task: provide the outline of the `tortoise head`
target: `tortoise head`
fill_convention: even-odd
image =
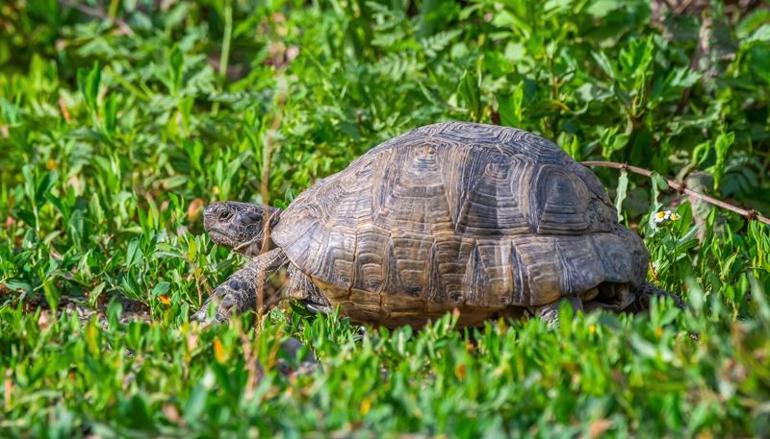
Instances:
[[[246,203],[227,201],[229,202],[219,202],[206,206],[203,216],[205,230],[216,244],[224,246],[246,255],[253,256],[258,255],[262,248],[262,244],[266,231],[277,223],[279,209]],[[268,222],[268,227],[265,227],[265,222]]]

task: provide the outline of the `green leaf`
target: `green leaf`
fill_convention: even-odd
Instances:
[[[502,97],[499,101],[499,112],[502,125],[512,127],[518,127],[521,125],[523,109],[523,97],[524,99],[523,87],[519,86],[514,88],[513,93],[509,96]]]
[[[163,281],[162,282],[158,282],[152,290],[151,294],[154,298],[155,297],[165,294],[169,291],[171,285],[169,282]]]
[[[615,0],[596,0],[587,8],[587,12],[591,15],[596,18],[601,18],[605,17],[611,13],[623,7],[624,3],[623,1]]]
[[[714,143],[714,149],[716,156],[716,163],[708,169],[709,173],[714,177],[714,187],[718,189],[722,178],[724,174],[727,160],[727,156],[730,148],[733,144],[735,140],[735,136],[734,132],[730,132],[726,133],[720,133],[717,137]]]
[[[115,132],[117,121],[117,97],[114,95],[110,95],[106,100],[104,107],[104,123],[105,131],[110,134],[114,134]]]
[[[746,42],[765,42],[770,41],[770,24],[765,24],[760,27],[750,36]]]
[[[93,67],[89,70],[85,69],[78,69],[77,76],[78,87],[89,109],[95,114],[98,110],[98,102],[97,104],[101,74],[101,69],[98,63],[94,63]]]
[[[458,88],[458,92],[464,104],[464,106],[468,111],[472,120],[477,122],[481,121],[483,111],[481,99],[480,82],[480,78],[474,70],[469,68],[465,70],[460,80]]]
[[[617,75],[616,74],[615,69],[607,56],[602,52],[592,52],[591,56],[592,55],[597,64],[601,69],[610,79],[615,80]]]
[[[182,85],[184,57],[179,47],[174,47],[169,56],[169,76],[171,80],[171,90],[172,94],[176,94],[181,89]]]

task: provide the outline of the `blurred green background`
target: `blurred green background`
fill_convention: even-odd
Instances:
[[[765,1],[649,0],[450,1],[62,0],[5,0],[0,3],[0,386],[0,434],[14,436],[111,436],[328,435],[372,437],[412,432],[463,437],[611,435],[770,436],[770,309],[765,292],[770,288],[770,236],[767,227],[668,191],[660,176],[686,182],[692,188],[767,214],[770,210],[770,5]],[[650,315],[566,315],[561,329],[549,332],[540,321],[493,323],[477,331],[455,331],[450,316],[423,331],[360,330],[339,317],[312,317],[291,306],[274,312],[257,332],[250,314],[230,325],[203,330],[188,323],[188,314],[242,261],[202,236],[201,207],[212,200],[237,199],[283,207],[314,181],[335,172],[378,143],[417,126],[450,119],[478,121],[527,129],[555,140],[575,159],[626,162],[657,172],[650,178],[596,168],[627,225],[641,234],[652,254],[650,278],[691,303],[686,312],[658,302]],[[299,357],[287,356],[280,344],[290,336],[304,343]],[[651,216],[668,208],[682,218],[659,228]],[[302,360],[312,350],[319,361],[312,371],[300,374]]]

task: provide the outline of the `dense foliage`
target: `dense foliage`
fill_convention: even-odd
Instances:
[[[667,191],[660,176],[687,180],[690,187],[766,212],[770,207],[770,9],[760,2],[583,0],[517,1],[389,1],[123,0],[101,1],[7,0],[0,4],[0,385],[0,435],[162,435],[347,434],[415,432],[456,436],[551,435],[770,435],[770,234],[766,227]],[[226,326],[202,329],[187,322],[190,313],[241,261],[201,234],[200,207],[211,200],[234,199],[284,206],[314,181],[338,170],[378,142],[420,125],[447,119],[474,120],[533,130],[557,141],[573,158],[628,162],[657,171],[651,179],[598,169],[626,223],[643,235],[652,255],[650,278],[689,301],[687,311],[656,301],[649,315],[563,314],[561,328],[549,331],[541,321],[493,322],[475,331],[454,331],[451,315],[422,331],[361,329],[338,317],[308,316],[299,308],[276,309],[257,332],[251,314]],[[653,215],[661,209],[675,210],[681,218],[657,227]],[[288,337],[300,339],[303,347],[293,356],[284,346]]]

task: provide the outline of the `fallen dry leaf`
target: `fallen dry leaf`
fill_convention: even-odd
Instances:
[[[461,364],[456,367],[455,372],[456,377],[460,380],[463,380],[466,375],[466,371],[467,371],[465,364]]]
[[[182,419],[177,408],[172,404],[167,403],[162,406],[163,413],[168,420],[174,423],[179,424],[181,423]]]
[[[11,397],[13,389],[13,382],[11,379],[12,375],[11,369],[7,369],[6,374],[4,381],[4,404],[6,411],[10,410],[11,406]]]
[[[61,96],[58,101],[58,104],[63,117],[64,118],[66,123],[69,124],[71,120],[71,117],[66,104],[63,98]]]
[[[41,312],[37,322],[38,326],[42,329],[47,329],[50,325],[50,320],[49,313],[45,310]]]
[[[589,437],[593,439],[599,437],[605,433],[612,425],[611,421],[607,419],[598,419],[591,422],[589,426]]]
[[[204,206],[205,201],[201,198],[195,198],[189,205],[187,211],[187,220],[190,222],[194,222],[198,220],[200,216]]]
[[[189,352],[190,352],[194,351],[197,346],[198,338],[199,337],[195,334],[189,334],[186,338],[186,345]]]

